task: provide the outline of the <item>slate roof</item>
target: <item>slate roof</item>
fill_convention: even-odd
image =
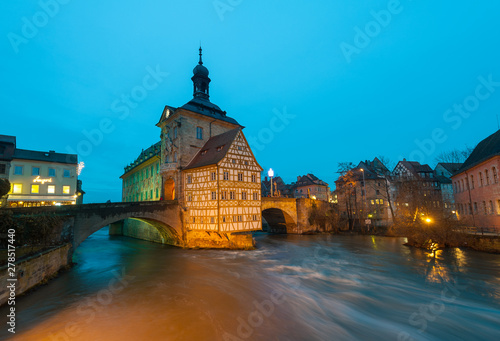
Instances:
[[[463,164],[464,163],[447,163],[441,162],[437,164],[440,165],[444,168],[450,173],[453,174],[460,169]]]
[[[129,172],[154,156],[160,155],[161,151],[161,141],[159,141],[145,150],[142,150],[141,152],[134,162],[133,162],[129,165],[125,167],[124,168],[125,174]]]
[[[300,177],[295,184],[292,185],[291,189],[292,189],[305,186],[314,185],[326,186],[329,187],[327,183],[321,180],[312,174],[308,174]]]
[[[199,114],[213,118],[237,125],[241,126],[236,120],[230,117],[226,116],[226,112],[221,110],[219,107],[208,100],[203,98],[194,98],[180,108],[183,109],[198,113]]]
[[[76,154],[69,154],[57,153],[53,151],[48,152],[32,151],[33,150],[16,149],[13,156],[13,159],[18,159],[38,161],[52,162],[57,163],[74,164],[78,164],[78,158]]]
[[[210,138],[205,144],[198,152],[191,161],[184,169],[189,169],[201,167],[210,165],[214,165],[221,161],[227,153],[232,143],[241,129],[237,128],[215,136]],[[219,147],[223,147],[219,150],[218,149]]]
[[[463,172],[481,163],[494,156],[500,155],[500,129],[498,131],[481,141],[476,147],[471,154],[467,159],[462,166],[455,174],[455,175]]]

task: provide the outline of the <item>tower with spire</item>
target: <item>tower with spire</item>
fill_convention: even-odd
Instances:
[[[209,73],[208,69],[203,65],[202,56],[202,48],[200,45],[199,52],[199,62],[197,66],[193,70],[193,75],[192,79],[194,88],[193,95],[194,98],[198,98],[208,100],[209,98],[209,84],[212,80],[208,77]]]

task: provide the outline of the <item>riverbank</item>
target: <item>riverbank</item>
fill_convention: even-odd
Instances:
[[[6,304],[14,295],[16,298],[30,290],[46,282],[57,275],[59,271],[71,265],[71,244],[65,244],[36,254],[32,256],[14,262],[15,272],[7,271],[8,265],[0,267],[0,283],[9,283],[10,287],[6,286],[0,287],[0,306]],[[14,281],[11,279],[17,279]]]

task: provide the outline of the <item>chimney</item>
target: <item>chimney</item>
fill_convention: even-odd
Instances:
[[[268,180],[268,177],[266,175],[265,177],[265,182],[269,181]]]
[[[302,176],[297,176],[297,181],[299,181],[301,177]]]
[[[404,158],[403,161],[406,162],[406,158]]]

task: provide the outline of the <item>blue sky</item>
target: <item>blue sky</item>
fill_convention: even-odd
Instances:
[[[164,105],[181,106],[192,98],[192,69],[196,65],[199,42],[203,44],[205,65],[211,70],[211,100],[246,127],[244,133],[251,142],[257,159],[265,169],[271,167],[289,183],[299,175],[312,173],[332,184],[336,177],[337,162],[358,161],[383,155],[394,161],[404,157],[434,165],[434,158],[442,151],[474,145],[497,130],[497,116],[500,112],[500,50],[498,43],[500,3],[488,2],[402,0],[398,1],[255,1],[239,0],[141,1],[48,0],[44,1],[1,2],[0,29],[1,134],[17,135],[18,147],[37,150],[80,151],[80,159],[87,164],[81,176],[87,196],[85,202],[117,201],[121,199],[121,176],[124,167],[145,148],[158,141],[160,132],[156,125]],[[157,78],[149,78],[147,92],[137,92],[147,74],[155,73]],[[122,95],[130,96],[134,93],[137,100],[125,105]]]

